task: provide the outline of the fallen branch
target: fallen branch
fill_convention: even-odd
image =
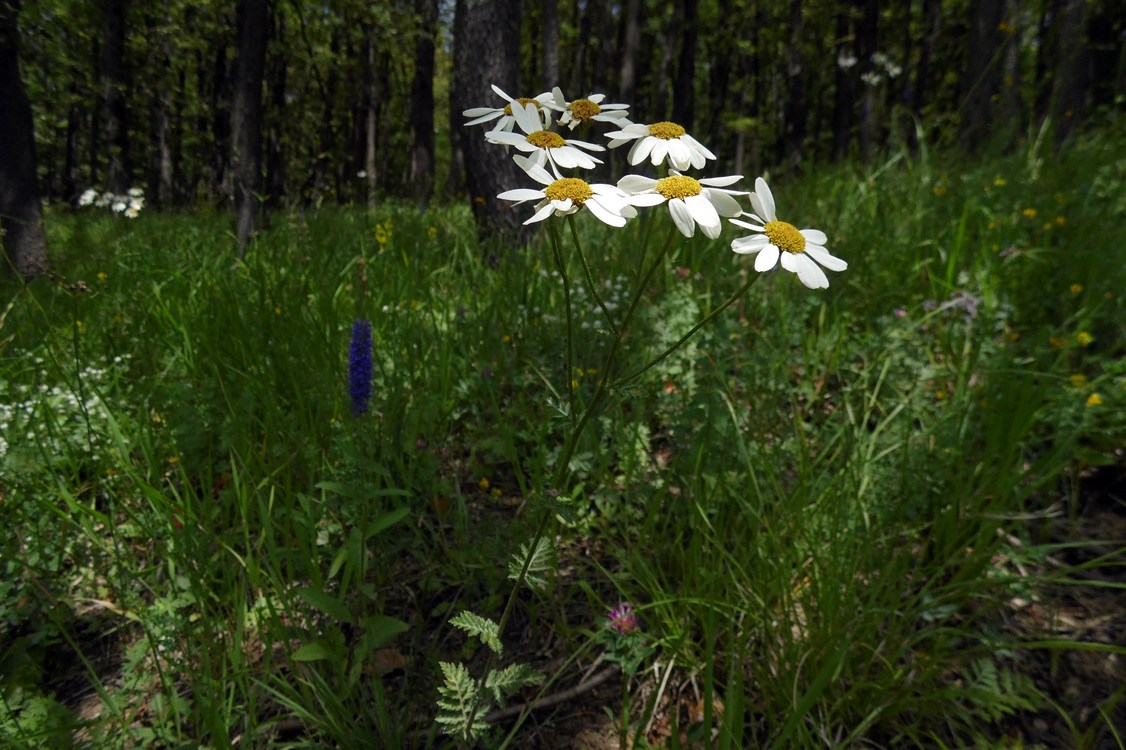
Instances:
[[[615,664],[608,667],[592,677],[569,689],[522,704],[511,706],[493,711],[485,716],[485,721],[489,723],[496,723],[529,712],[552,706],[569,700],[601,684],[620,672],[620,666]]]

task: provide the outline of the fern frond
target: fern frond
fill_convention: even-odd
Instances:
[[[502,651],[499,632],[499,625],[493,621],[468,611],[463,611],[449,621],[453,625],[465,631],[470,635],[478,638],[499,656]]]
[[[470,716],[474,711],[478,694],[476,684],[463,664],[439,662],[446,682],[438,689],[441,696],[437,701],[439,711],[435,719],[445,733],[466,740],[474,739],[490,727],[483,719],[489,710],[489,706],[483,705],[477,708],[471,721]]]
[[[540,684],[544,679],[544,675],[538,672],[528,665],[518,663],[501,670],[490,671],[486,679],[486,688],[491,689],[495,700],[498,704],[503,704],[506,697],[524,687]]]
[[[528,544],[522,544],[519,552],[514,554],[510,559],[508,565],[509,572],[508,579],[519,580],[521,572],[530,554],[531,560],[524,579],[526,584],[531,588],[536,589],[546,588],[548,582],[545,576],[552,570],[554,546],[544,538],[539,541],[534,551],[530,552]]]

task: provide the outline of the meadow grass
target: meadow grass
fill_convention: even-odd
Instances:
[[[575,312],[575,364],[565,372],[562,294],[546,239],[484,264],[467,208],[388,206],[279,215],[239,260],[225,214],[146,214],[133,221],[58,210],[47,217],[57,279],[6,288],[1,315],[0,598],[0,742],[15,747],[448,747],[433,723],[439,659],[476,658],[447,620],[463,608],[496,617],[508,592],[504,561],[529,534],[525,502],[553,474],[569,421],[561,409],[569,381],[580,401],[591,399],[609,338],[574,257],[568,259]],[[971,162],[946,155],[902,154],[877,167],[836,166],[773,187],[786,219],[827,231],[830,250],[850,265],[818,294],[775,272],[682,349],[614,396],[569,463],[577,517],[558,532],[558,568],[546,592],[521,594],[506,649],[547,672],[546,694],[574,684],[607,647],[605,610],[627,600],[637,608],[646,648],[605,707],[638,746],[695,744],[711,733],[716,747],[961,746],[999,742],[1012,718],[1052,709],[1022,665],[1035,650],[1100,649],[1121,658],[1121,647],[1008,628],[1005,614],[1054,583],[1085,587],[1084,571],[1044,563],[1061,549],[1043,530],[1082,515],[1083,479],[1094,466],[1121,464],[1126,425],[1123,353],[1126,141],[1111,128],[1089,134],[1060,159],[1031,150]],[[625,373],[665,347],[736,288],[751,266],[730,251],[731,227],[720,241],[683,240],[649,288],[625,347]],[[668,215],[653,214],[621,231],[583,222],[587,255],[609,305],[624,305],[641,272],[645,233],[662,232]],[[353,417],[348,398],[348,337],[355,319],[371,319],[375,341],[374,398],[369,413]],[[1083,723],[1070,717],[1076,746],[1092,746],[1112,735],[1120,691]],[[549,713],[536,729],[508,723],[484,744],[520,746],[523,733],[573,730]],[[1098,548],[1085,569],[1121,565],[1121,542]]]

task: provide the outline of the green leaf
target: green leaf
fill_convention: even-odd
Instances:
[[[321,640],[316,640],[303,645],[293,652],[291,657],[294,661],[303,662],[308,662],[324,660],[335,660],[340,659],[342,655],[337,652],[327,641]]]
[[[523,687],[540,684],[545,679],[544,675],[538,672],[526,664],[514,664],[502,670],[491,670],[486,678],[486,687],[492,690],[497,703],[503,703],[505,698]]]
[[[365,640],[368,640],[373,647],[378,647],[400,633],[406,632],[409,628],[408,624],[393,617],[379,614],[366,617],[361,620],[361,625],[365,632]]]
[[[510,558],[508,564],[509,573],[508,578],[512,580],[519,580],[527,559],[531,554],[531,558],[523,581],[532,589],[546,589],[548,582],[545,576],[552,571],[554,547],[546,538],[541,538],[538,543],[534,552],[530,552],[528,544],[521,544],[520,551]]]
[[[312,606],[339,622],[352,623],[354,618],[351,613],[343,603],[327,593],[311,588],[305,587],[297,590],[298,595]]]
[[[402,521],[410,513],[410,508],[406,506],[391,511],[382,515],[373,522],[367,530],[366,538],[369,538]]]
[[[449,621],[452,625],[466,631],[470,636],[475,636],[498,655],[502,653],[502,645],[499,639],[499,625],[493,621],[468,611],[463,611]]]

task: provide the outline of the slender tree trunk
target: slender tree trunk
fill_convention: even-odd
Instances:
[[[924,0],[922,13],[924,19],[925,33],[919,55],[919,60],[915,71],[911,102],[911,111],[917,121],[921,121],[923,109],[927,102],[929,87],[930,69],[936,43],[941,29],[941,5],[939,0]]]
[[[79,134],[81,129],[82,115],[81,111],[77,104],[71,104],[67,113],[66,140],[65,149],[63,183],[62,188],[63,194],[67,200],[74,200],[79,193],[77,173],[78,167]],[[74,102],[77,98],[77,84],[72,82],[68,90]]]
[[[1000,89],[1001,69],[998,51],[1003,41],[999,27],[1003,17],[1003,0],[979,0],[972,5],[971,29],[962,97],[962,115],[959,128],[960,140],[971,151],[979,149],[984,143],[994,126],[994,98]]]
[[[1090,87],[1090,56],[1088,46],[1080,41],[1086,39],[1087,7],[1085,0],[1065,0],[1057,21],[1058,29],[1055,33],[1057,40],[1067,40],[1057,47],[1058,54],[1055,65],[1052,112],[1055,131],[1055,142],[1058,147],[1068,138],[1085,110]]]
[[[411,93],[411,125],[413,140],[411,167],[411,182],[420,208],[426,208],[433,189],[435,160],[434,124],[434,97],[433,88],[435,68],[435,46],[434,39],[438,10],[437,0],[416,0],[416,12],[419,22],[415,44],[414,74]]]
[[[376,53],[373,35],[369,33],[366,42],[365,74],[366,78],[365,125],[365,155],[364,166],[367,198],[367,204],[371,209],[376,205],[378,160],[377,159],[378,133],[378,108],[380,99],[379,78],[376,73]]]
[[[30,280],[46,273],[48,269],[46,242],[42,224],[40,195],[37,183],[32,112],[21,78],[19,62],[19,35],[18,22],[21,0],[0,0],[0,229],[9,269],[24,280]]]
[[[280,205],[286,197],[286,162],[282,134],[283,114],[286,110],[287,60],[285,55],[268,56],[269,71],[270,110],[267,119],[266,194],[274,205]],[[273,30],[274,38],[280,46],[284,46],[286,31],[285,18],[284,14],[278,13],[273,16]]]
[[[518,78],[521,7],[518,0],[457,0],[454,47],[454,78],[451,97],[451,109],[459,113],[469,108],[498,103],[497,97],[489,87],[494,83],[514,97],[523,96]],[[479,232],[490,258],[495,258],[501,244],[523,243],[528,235],[521,223],[528,215],[526,210],[514,210],[497,199],[497,193],[528,184],[527,178],[504,149],[486,142],[481,126],[468,128],[459,124],[457,130],[464,156],[466,185]]]
[[[128,142],[125,101],[125,95],[127,84],[124,61],[125,47],[125,0],[102,0],[102,32],[101,55],[102,95],[102,126],[108,159],[107,170],[105,178],[106,188],[117,193],[124,193],[130,178],[127,172]]]
[[[879,4],[878,0],[858,0],[857,4],[862,14],[857,33],[857,54],[859,67],[863,73],[881,75],[882,71],[876,71],[872,58],[878,50],[878,36]],[[877,108],[878,104],[876,84],[865,84],[862,96],[859,123],[860,144],[862,157],[867,160],[872,157],[877,143]]]
[[[806,109],[804,83],[804,57],[802,45],[804,32],[802,4],[802,0],[791,0],[789,26],[788,92],[784,114],[783,132],[784,152],[787,167],[792,170],[796,170],[800,167],[802,156],[802,149],[806,134]]]
[[[833,158],[838,161],[843,160],[848,154],[852,139],[852,129],[854,101],[852,83],[858,58],[851,53],[852,45],[849,44],[850,28],[848,8],[839,3],[835,21],[834,74],[835,82],[834,93],[833,128]]]
[[[641,16],[642,4],[641,0],[626,0],[623,9],[623,35],[622,56],[620,68],[619,91],[620,101],[628,104],[632,107],[636,106],[635,100],[638,81],[638,60],[641,43]]]
[[[698,0],[681,0],[683,8],[682,22],[679,26],[680,50],[678,62],[673,107],[673,120],[689,131],[693,130],[695,110],[695,82],[696,52],[698,36]]]
[[[545,90],[555,86],[562,86],[560,79],[559,54],[559,29],[558,0],[541,0],[540,6],[542,15],[542,42],[543,46],[542,55],[543,77],[542,85]],[[586,96],[585,92],[565,92],[569,97],[576,98]]]
[[[266,52],[266,39],[269,11],[268,0],[240,0],[238,12],[238,54],[232,110],[232,168],[234,179],[234,195],[236,214],[236,232],[240,256],[244,253],[249,238],[260,228],[262,208],[260,199],[261,167],[261,135],[262,89]]]

